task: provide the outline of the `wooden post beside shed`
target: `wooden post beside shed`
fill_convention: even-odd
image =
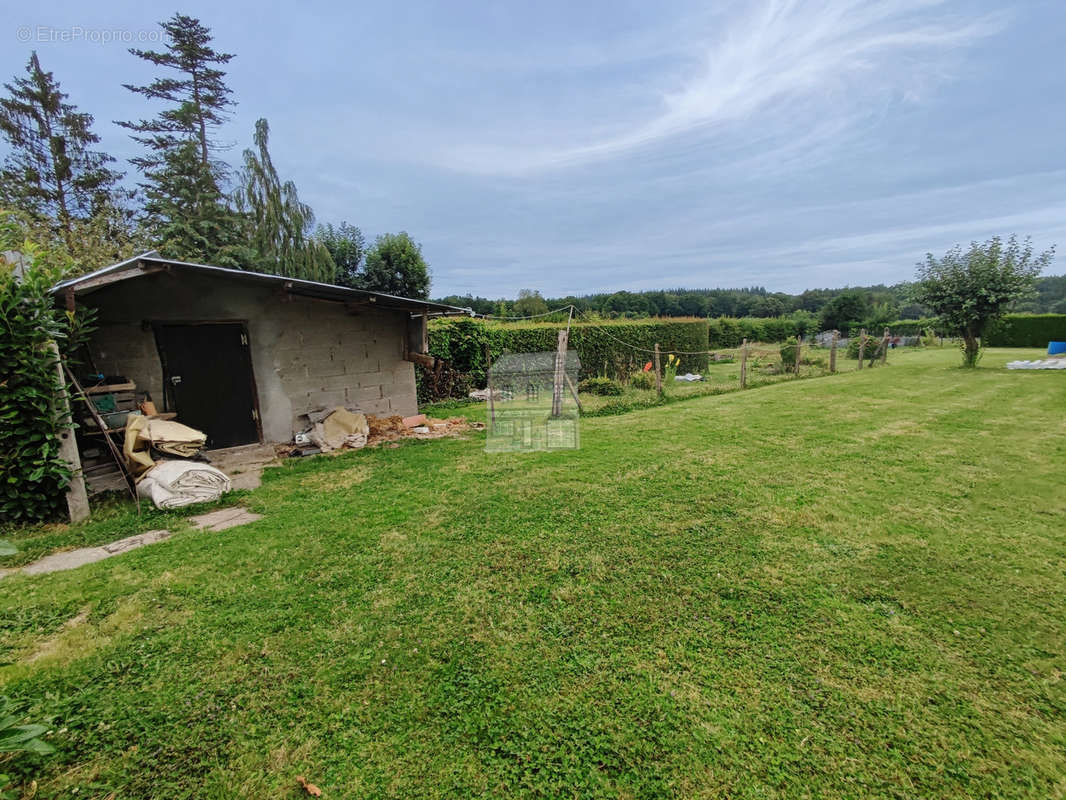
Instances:
[[[829,366],[830,373],[836,373],[836,368],[837,349],[838,341],[839,331],[833,329],[831,336],[831,340]]]
[[[90,509],[85,482],[75,435],[72,426],[72,417],[69,393],[62,363],[56,342],[52,341],[50,347],[56,360],[57,377],[59,390],[53,401],[55,405],[61,428],[59,433],[60,445],[59,453],[70,469],[71,477],[66,489],[66,498],[68,514],[71,523],[77,523],[90,518]]]
[[[654,365],[656,380],[656,386],[657,394],[661,397],[663,393],[662,382],[662,376],[660,358],[660,347],[657,342],[654,347]]]

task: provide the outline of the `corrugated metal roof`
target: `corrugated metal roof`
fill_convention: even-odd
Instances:
[[[471,310],[438,303],[289,277],[162,258],[153,250],[79,277],[60,282],[51,289],[53,294],[72,291],[75,296],[100,289],[105,285],[152,274],[144,268],[153,266],[186,271],[193,271],[260,285],[272,285],[293,294],[337,301],[368,300],[379,307],[436,315],[451,315],[472,314]],[[113,276],[113,281],[101,282],[107,276]]]

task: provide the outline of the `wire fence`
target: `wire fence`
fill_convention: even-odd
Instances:
[[[616,333],[610,324],[568,305],[539,314],[511,317],[477,314],[478,318],[510,322],[544,319],[558,314],[560,326],[565,321],[568,335],[573,322],[580,322],[583,328],[593,328],[632,356],[628,370],[619,370],[618,380],[627,396],[642,396],[651,391],[660,399],[715,394],[796,379],[818,377],[852,372],[884,365],[891,350],[922,344],[922,336],[894,337],[887,328],[875,335],[864,330],[858,337],[845,338],[837,331],[823,330],[780,343],[752,342],[745,340],[738,346],[688,350],[674,350],[637,344]],[[705,365],[696,373],[676,374],[677,359],[682,356],[706,357]],[[605,395],[584,401],[591,409],[624,402]],[[653,374],[638,378],[640,372]]]

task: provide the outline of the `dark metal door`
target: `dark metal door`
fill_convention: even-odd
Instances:
[[[167,407],[177,412],[177,420],[207,434],[207,448],[222,448],[261,441],[257,403],[247,330],[242,323],[160,324],[154,327],[163,365],[164,386],[167,393]]]

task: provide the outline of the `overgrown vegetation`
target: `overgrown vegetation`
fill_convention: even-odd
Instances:
[[[64,490],[70,478],[70,469],[60,456],[60,438],[70,428],[56,397],[65,387],[65,381],[59,377],[59,347],[72,352],[88,333],[86,318],[57,310],[49,291],[70,263],[23,240],[23,229],[13,215],[0,213],[0,252],[23,252],[23,259],[17,264],[0,261],[0,364],[4,364],[0,385],[0,521],[31,521],[54,517],[60,509]]]
[[[1066,431],[1031,421],[1066,403],[1066,386],[1057,373],[1008,373],[1002,364],[1039,351],[989,351],[981,369],[960,372],[947,348],[907,353],[888,368],[696,400],[626,416],[583,420],[581,451],[488,457],[482,435],[285,463],[246,501],[264,519],[219,533],[180,532],[167,541],[66,573],[0,579],[0,688],[30,721],[47,721],[55,755],[0,762],[21,793],[58,797],[296,797],[301,774],[331,797],[686,797],[1055,798],[1066,777],[1060,744],[1066,736],[1066,689],[1059,675],[1066,640],[1062,476]]]

